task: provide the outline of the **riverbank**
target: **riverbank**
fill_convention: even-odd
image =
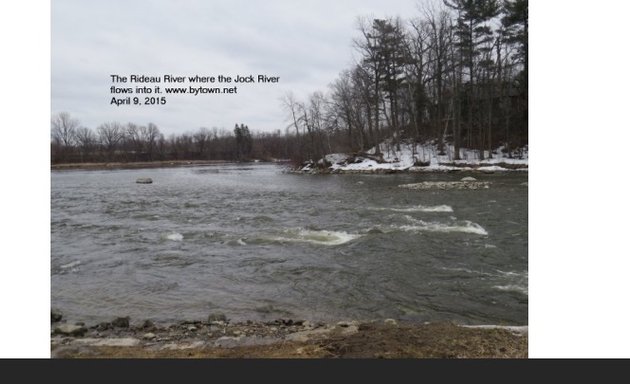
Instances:
[[[369,322],[346,321],[330,324],[281,319],[270,322],[256,322],[232,323],[219,315],[206,321],[183,321],[177,324],[157,325],[148,320],[138,324],[130,324],[128,317],[88,327],[81,324],[52,323],[51,354],[53,358],[527,358],[527,327],[478,326],[470,327],[446,323],[432,324],[399,323],[392,319]]]
[[[459,159],[455,159],[455,151],[453,146],[445,145],[443,151],[439,151],[435,143],[407,143],[393,144],[390,140],[380,144],[378,152],[375,147],[363,153],[331,153],[316,161],[308,161],[295,169],[294,173],[318,174],[337,173],[385,174],[407,172],[458,172],[462,171],[488,173],[516,171],[528,171],[528,147],[510,151],[501,146],[492,152],[485,150],[482,157],[479,150],[460,148]]]
[[[51,170],[106,170],[129,169],[159,168],[180,167],[194,166],[215,165],[227,164],[232,163],[229,161],[219,160],[173,160],[169,161],[132,162],[113,162],[91,163],[73,163],[51,164]]]

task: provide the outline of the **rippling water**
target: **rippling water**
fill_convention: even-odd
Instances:
[[[490,189],[473,191],[422,191],[397,188],[401,184],[431,180],[459,180],[463,174],[344,175],[288,175],[275,165],[229,165],[188,168],[103,171],[52,172],[52,306],[61,310],[69,319],[96,322],[127,314],[137,321],[149,318],[157,321],[202,320],[210,313],[221,312],[234,320],[269,320],[283,317],[322,320],[395,318],[414,321],[453,321],[472,324],[496,323],[527,324],[527,197],[526,174],[473,175],[478,179],[492,182]],[[153,185],[135,184],[137,177],[152,177]]]

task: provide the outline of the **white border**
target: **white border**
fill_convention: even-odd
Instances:
[[[630,310],[628,305],[630,262],[627,240],[629,209],[625,168],[630,126],[627,114],[630,88],[628,70],[626,4],[618,1],[583,2],[563,0],[530,3],[530,248],[529,301],[530,323],[530,357],[630,357]],[[2,240],[0,244],[0,357],[50,357],[49,328],[50,291],[50,184],[49,159],[50,79],[50,2],[1,2],[0,23],[3,57],[0,61],[2,122],[0,140],[1,171],[0,206]]]
[[[0,62],[0,101],[2,121],[0,125],[0,158],[2,187],[0,187],[0,214],[2,218],[0,250],[0,357],[20,357],[29,358],[50,356],[50,168],[50,2],[41,0],[35,4],[29,1],[1,2],[0,9],[0,34],[2,41],[2,58]]]

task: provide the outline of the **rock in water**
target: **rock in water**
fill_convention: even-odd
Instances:
[[[478,180],[472,177],[465,177],[460,180],[465,182],[468,181],[476,181]]]
[[[399,185],[399,187],[417,190],[427,190],[431,189],[446,190],[456,189],[461,190],[470,190],[485,189],[489,188],[490,182],[484,181],[426,181],[424,182],[416,183]]]
[[[126,316],[128,317],[121,317],[117,318],[111,322],[112,326],[119,328],[129,328],[129,325],[130,317]]]
[[[87,332],[87,328],[84,326],[68,324],[61,324],[54,329],[54,333],[57,334],[65,335],[70,336],[83,336]]]
[[[138,178],[136,181],[136,183],[141,184],[149,184],[153,183],[152,179],[150,178]]]
[[[60,322],[63,316],[61,312],[57,310],[53,309],[52,311],[51,309],[51,322]]]
[[[156,338],[156,335],[154,333],[148,332],[150,333],[147,333],[143,335],[143,339],[148,340],[152,340]]]

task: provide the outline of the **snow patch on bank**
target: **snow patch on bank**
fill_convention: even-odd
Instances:
[[[334,164],[345,162],[349,157],[347,154],[337,153],[332,153],[334,154],[329,154],[325,156],[325,160],[329,163]]]
[[[397,171],[430,172],[459,171],[474,170],[484,172],[526,171],[528,166],[528,150],[527,146],[511,153],[504,153],[504,147],[502,146],[493,151],[484,151],[484,160],[480,159],[480,150],[460,148],[460,160],[454,160],[455,151],[453,145],[445,145],[443,154],[439,153],[435,144],[429,142],[421,144],[415,143],[401,143],[398,147],[389,140],[380,144],[379,147],[382,158],[376,155],[376,147],[372,148],[363,154],[352,155],[341,153],[328,154],[317,162],[320,167],[330,164],[327,168],[333,172],[393,172]],[[300,168],[301,172],[313,172],[316,168],[315,163],[309,163]]]

